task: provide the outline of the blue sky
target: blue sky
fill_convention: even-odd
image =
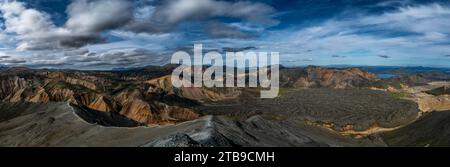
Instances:
[[[0,64],[38,68],[107,69],[123,67],[136,67],[150,65],[161,65],[167,63],[173,53],[178,50],[192,49],[193,44],[203,44],[204,48],[221,51],[225,48],[248,48],[253,51],[280,52],[281,63],[286,66],[323,65],[369,65],[450,67],[450,1],[412,0],[301,0],[297,1],[277,0],[244,1],[234,0],[230,1],[214,0],[140,0],[136,1],[118,0],[28,0],[20,1],[0,0]]]

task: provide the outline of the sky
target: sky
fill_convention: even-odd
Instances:
[[[280,52],[280,63],[285,66],[327,65],[408,66],[450,67],[450,1],[446,0],[301,0],[294,1],[282,0],[260,0],[254,1],[228,0],[51,0],[0,0],[0,65],[41,68],[100,70],[119,68],[141,67],[151,65],[163,65],[169,62],[172,54],[180,50],[190,50],[196,44],[202,44],[205,50],[224,52],[230,49],[237,50],[263,52]]]

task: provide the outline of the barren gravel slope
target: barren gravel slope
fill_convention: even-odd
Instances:
[[[422,118],[415,122],[409,125],[394,131],[388,132],[381,135],[386,143],[390,146],[412,146],[423,147],[450,146],[450,111],[443,111],[441,112],[433,112],[425,114]]]
[[[0,123],[0,146],[139,146],[159,137],[182,131],[201,128],[204,124],[202,118],[196,121],[186,122],[175,126],[153,127],[152,128],[146,127],[127,128],[111,127],[107,127],[90,124],[81,119],[73,112],[72,107],[65,103],[58,103],[36,104],[26,103],[28,104],[19,104],[11,105],[10,108],[2,108],[1,113],[13,112],[17,114],[4,119]]]

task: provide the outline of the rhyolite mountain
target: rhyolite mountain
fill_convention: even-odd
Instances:
[[[108,72],[61,70],[34,70],[26,68],[9,68],[0,72],[0,100],[4,102],[32,102],[36,103],[59,102],[67,102],[74,105],[102,112],[109,112],[119,114],[141,123],[148,124],[165,124],[197,119],[200,115],[191,109],[199,100],[216,101],[228,98],[237,98],[239,90],[216,91],[206,88],[185,88],[177,89],[171,85],[170,72],[174,66],[149,67],[139,72],[128,71],[116,72]],[[314,67],[295,71],[287,69],[282,71],[282,81],[284,86],[303,87],[330,87],[335,88],[356,87],[368,84],[376,78],[371,74],[357,69],[336,70]]]

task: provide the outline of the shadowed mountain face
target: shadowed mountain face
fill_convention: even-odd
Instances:
[[[355,68],[340,69],[326,68],[311,66],[307,68],[287,68],[282,70],[280,74],[281,85],[285,87],[311,88],[318,88],[322,87],[333,88],[344,88],[361,87],[365,87],[370,86],[372,82],[377,80],[374,74]]]
[[[415,122],[403,128],[390,132],[381,135],[389,146],[412,146],[419,147],[438,146],[436,147],[449,146],[450,144],[450,111],[444,111],[440,112],[429,113],[422,118]]]
[[[118,71],[35,70],[24,68],[8,68],[0,70],[0,145],[39,146],[87,145],[92,146],[104,145],[147,146],[376,146],[397,145],[394,140],[384,141],[382,136],[373,134],[400,129],[414,122],[420,114],[416,103],[398,94],[404,87],[424,84],[428,80],[416,75],[405,77],[379,79],[373,74],[357,68],[327,68],[317,67],[293,68],[282,68],[280,72],[280,83],[281,87],[279,97],[272,99],[259,99],[259,88],[176,88],[171,85],[170,75],[175,66],[166,66]],[[23,134],[16,129],[29,129],[31,134],[43,137],[41,141],[22,140]],[[109,135],[118,137],[117,142],[98,143],[94,141],[107,140]],[[119,133],[126,133],[133,137],[129,139],[118,136]],[[76,135],[64,134],[64,129],[78,133]],[[111,131],[108,127],[136,127],[132,129],[116,128]],[[98,137],[88,138],[94,130]],[[388,87],[394,91],[379,91]],[[166,125],[160,128],[151,128],[157,125]],[[403,130],[400,135],[410,132]],[[148,134],[147,130],[156,134]]]
[[[431,94],[436,96],[443,95],[450,95],[450,87],[446,86],[442,86],[444,87],[440,87],[432,90],[426,91],[426,93]]]

